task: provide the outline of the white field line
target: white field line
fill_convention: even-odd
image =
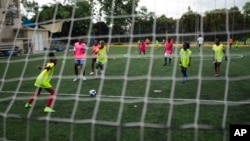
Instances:
[[[174,101],[174,105],[182,105],[186,104],[199,103],[205,105],[222,105],[235,106],[239,105],[250,104],[250,99],[246,99],[241,101],[232,101],[214,100],[210,100],[198,99],[200,100],[194,99],[186,99],[174,98],[176,99],[171,99]],[[148,97],[147,99],[148,103],[162,104],[171,102],[171,100],[170,98],[160,98]],[[142,97],[130,96],[126,96],[124,97],[125,101],[123,102],[128,103],[135,103],[144,102],[146,98]],[[120,100],[121,96],[103,95],[99,95],[100,98],[101,96],[101,101],[110,102],[120,102]],[[77,94],[70,94],[58,93],[57,95],[57,99],[60,100],[75,100],[75,97],[73,97]],[[79,101],[95,101],[96,99],[95,97],[91,97],[87,94],[79,94]],[[24,94],[21,98],[19,94],[18,100],[28,100],[26,99],[34,93],[32,92],[17,92],[20,94]],[[49,95],[49,94],[45,92],[40,94],[44,96],[42,97],[38,97],[38,99],[47,99]],[[0,98],[0,102],[12,99],[12,96],[8,96],[10,97]],[[15,91],[3,91],[0,93],[15,93]],[[28,94],[30,95],[25,95]],[[46,98],[45,96],[46,94]]]

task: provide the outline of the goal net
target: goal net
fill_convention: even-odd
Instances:
[[[0,140],[24,140],[28,141],[39,140],[67,140],[76,141],[80,140],[99,141],[179,141],[183,140],[192,141],[228,141],[230,137],[230,125],[250,124],[249,105],[250,77],[249,73],[250,45],[250,20],[249,11],[250,3],[245,0],[206,1],[202,0],[179,0],[175,2],[160,0],[151,1],[143,0],[106,0],[48,1],[44,2],[9,0],[0,0],[0,7],[6,12],[0,13],[1,22],[0,27],[0,123]],[[57,60],[50,83],[51,87],[42,88],[41,94],[34,99],[32,105],[26,105],[32,95],[36,93],[38,89],[34,84],[42,71],[37,69],[38,65],[45,66],[49,59],[49,52],[54,52]],[[76,61],[74,57],[74,45],[79,39],[83,39],[86,45],[84,61]],[[107,61],[103,63],[99,56],[95,63],[92,54],[95,41],[101,46],[103,41],[107,54]],[[190,65],[181,67],[180,62],[185,56],[180,53],[186,44],[190,44]],[[220,46],[223,59],[214,58],[213,52],[216,38],[222,46]],[[172,52],[167,55],[165,48],[168,41],[173,43]],[[44,111],[46,106],[54,110],[49,112]],[[77,63],[83,63],[83,67],[78,67]],[[54,96],[52,103],[47,102]],[[103,64],[103,69],[98,64]],[[198,40],[199,36],[203,40]],[[227,61],[223,58],[227,56]]]

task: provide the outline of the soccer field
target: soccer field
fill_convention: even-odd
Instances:
[[[204,47],[202,55],[195,46],[190,48],[193,52],[191,66],[188,70],[189,80],[182,84],[182,75],[179,66],[178,54],[179,48],[175,47],[171,66],[164,66],[163,48],[148,48],[145,56],[138,57],[137,48],[135,47],[128,48],[124,47],[111,47],[109,54],[110,58],[106,66],[105,79],[96,79],[88,74],[91,72],[91,58],[87,59],[86,64],[86,81],[80,80],[73,82],[74,76],[72,52],[57,52],[58,63],[55,68],[55,72],[52,79],[52,86],[57,90],[57,96],[53,108],[57,111],[54,113],[44,113],[43,109],[49,95],[47,91],[42,91],[42,94],[36,100],[31,109],[25,109],[24,105],[35,90],[34,83],[36,77],[39,73],[35,66],[44,64],[47,60],[44,53],[27,56],[26,55],[8,58],[0,58],[0,121],[1,125],[0,132],[0,140],[35,141],[42,141],[46,140],[55,141],[64,141],[68,140],[81,141],[166,141],[229,141],[229,124],[250,124],[250,100],[249,96],[250,88],[250,68],[249,64],[250,56],[250,47],[233,48],[227,51],[229,60],[227,62],[223,60],[219,77],[214,77],[214,67],[212,61],[212,52],[210,47]],[[97,97],[90,97],[87,92],[91,89],[97,89]]]

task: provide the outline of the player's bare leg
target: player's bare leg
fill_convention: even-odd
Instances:
[[[80,65],[76,64],[74,64],[75,78],[73,81],[76,81],[78,78],[78,70],[80,67]]]

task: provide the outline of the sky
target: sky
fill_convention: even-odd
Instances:
[[[155,12],[156,15],[160,15],[164,14],[168,17],[179,18],[183,15],[182,14],[188,11],[188,7],[190,6],[191,10],[201,14],[204,14],[205,11],[212,10],[220,8],[230,8],[236,6],[241,10],[243,6],[244,6],[246,2],[249,2],[249,0],[140,0],[139,6],[146,6],[149,12],[150,11]]]
[[[246,2],[249,2],[249,0],[140,0],[139,5],[139,7],[144,6],[146,6],[148,10],[148,12],[155,12],[156,15],[159,16],[163,14],[165,14],[167,17],[180,18],[182,14],[188,11],[188,6],[190,6],[191,10],[201,14],[204,14],[205,11],[221,8],[230,8],[234,6],[237,6],[241,11]],[[41,5],[46,4],[50,2],[52,3],[55,1],[53,0],[35,0]],[[62,0],[56,0],[59,1],[64,1]]]

